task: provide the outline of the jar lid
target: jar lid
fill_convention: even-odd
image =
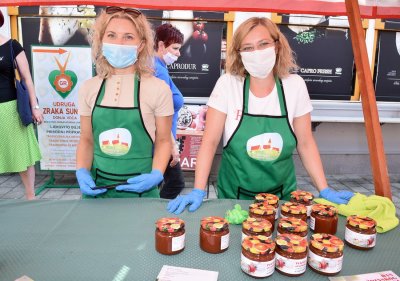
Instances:
[[[376,221],[373,219],[369,217],[356,215],[352,215],[347,218],[347,221],[351,226],[356,227],[362,229],[368,229],[375,228],[376,226]]]
[[[285,217],[287,218],[282,218],[279,220],[278,227],[283,229],[289,232],[291,232],[295,233],[307,231],[308,227],[307,223],[304,221],[300,219],[292,217]]]
[[[278,234],[275,241],[277,246],[281,249],[286,252],[293,253],[302,253],[306,251],[307,249],[307,240],[302,237],[298,235],[292,234]]]
[[[249,209],[250,212],[255,214],[262,215],[270,215],[276,212],[276,208],[272,205],[267,204],[269,203],[260,202],[258,203],[256,203],[250,204]]]
[[[343,250],[344,244],[342,240],[335,236],[330,234],[322,233],[316,233],[311,236],[310,240],[310,244],[315,248],[322,251],[327,252],[333,253],[338,252],[342,252]]]
[[[279,197],[273,194],[265,193],[260,193],[255,196],[255,201],[258,202],[268,202],[268,204],[273,205],[274,205],[279,202]]]
[[[201,222],[201,226],[204,230],[215,231],[217,232],[222,231],[228,228],[228,224],[227,220],[221,217],[215,216],[209,216],[211,217],[206,217],[202,218]]]
[[[309,192],[301,190],[298,190],[291,192],[291,198],[295,200],[297,202],[309,204],[314,198],[313,194]]]
[[[272,239],[269,238],[263,235],[258,235],[254,236],[246,236],[242,242],[242,246],[245,250],[258,255],[263,255],[271,253],[273,253],[275,249],[275,244]]]
[[[307,213],[307,209],[305,205],[299,203],[293,202],[286,202],[281,206],[281,210],[292,214],[305,214]]]
[[[249,217],[246,221],[244,221],[242,225],[244,229],[249,230],[255,232],[267,232],[271,230],[272,226],[271,222],[265,219],[259,218],[253,218]]]
[[[314,213],[315,213],[322,216],[335,216],[337,213],[338,215],[338,210],[336,207],[328,205],[320,204],[314,204],[311,209],[313,214]]]
[[[176,232],[185,227],[185,223],[182,219],[178,218],[162,218],[158,220],[157,219],[156,225],[157,229],[162,232]]]

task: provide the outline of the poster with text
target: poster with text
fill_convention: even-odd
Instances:
[[[36,94],[44,116],[44,122],[38,128],[38,137],[39,145],[42,155],[40,166],[42,170],[75,170],[76,162],[76,147],[79,140],[80,130],[80,118],[78,112],[78,90],[81,84],[92,77],[92,70],[91,49],[88,47],[71,47],[41,46],[33,45],[31,50],[33,74]]]

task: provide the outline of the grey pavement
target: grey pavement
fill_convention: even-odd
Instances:
[[[51,188],[45,188],[36,198],[46,200],[81,200],[81,194],[79,189],[73,172],[57,172],[53,175],[55,180],[54,185],[61,187]],[[374,195],[374,186],[372,176],[364,175],[327,175],[328,185],[337,190],[343,189],[361,193],[367,195]],[[24,187],[18,174],[12,173],[10,174],[0,174],[0,199],[24,199]],[[392,193],[392,198],[397,210],[397,214],[400,214],[400,174],[390,174],[390,178]],[[312,192],[316,197],[318,193],[311,183],[311,179],[306,176],[297,176],[298,188],[304,190]],[[35,187],[36,190],[50,180],[50,172],[39,171],[36,176]],[[193,184],[193,173],[189,172],[185,172],[186,187],[181,194],[189,193]],[[216,198],[215,187],[215,180],[211,179],[209,189],[209,198]],[[70,186],[76,186],[72,189]]]

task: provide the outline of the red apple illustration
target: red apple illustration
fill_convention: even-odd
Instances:
[[[206,43],[208,40],[208,34],[204,31],[202,31],[201,34],[201,38],[204,43]]]
[[[194,40],[198,40],[201,39],[201,32],[199,30],[195,30],[192,35],[192,36]]]
[[[326,269],[328,266],[330,264],[325,261],[323,261],[319,263],[319,268],[322,269]]]
[[[249,273],[254,273],[255,272],[257,268],[254,264],[250,264],[248,269]]]

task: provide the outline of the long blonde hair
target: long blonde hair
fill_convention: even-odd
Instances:
[[[153,74],[154,64],[153,56],[154,36],[151,26],[144,14],[134,17],[129,14],[122,11],[111,14],[107,14],[104,9],[96,20],[96,21],[92,28],[90,35],[92,50],[92,57],[96,67],[96,71],[99,76],[103,78],[108,78],[113,74],[114,68],[108,62],[102,53],[102,40],[107,26],[112,18],[121,18],[130,20],[134,25],[139,36],[142,41],[142,50],[138,52],[138,57],[135,63],[135,68],[139,76]]]
[[[245,21],[238,27],[233,36],[232,43],[228,49],[227,60],[227,72],[236,75],[244,77],[248,74],[242,62],[239,50],[245,36],[256,27],[260,25],[266,27],[274,40],[277,40],[275,44],[275,48],[277,52],[276,62],[272,72],[280,78],[283,78],[290,74],[290,72],[298,68],[294,58],[294,54],[286,38],[280,31],[277,25],[270,20],[266,18],[252,17]]]

